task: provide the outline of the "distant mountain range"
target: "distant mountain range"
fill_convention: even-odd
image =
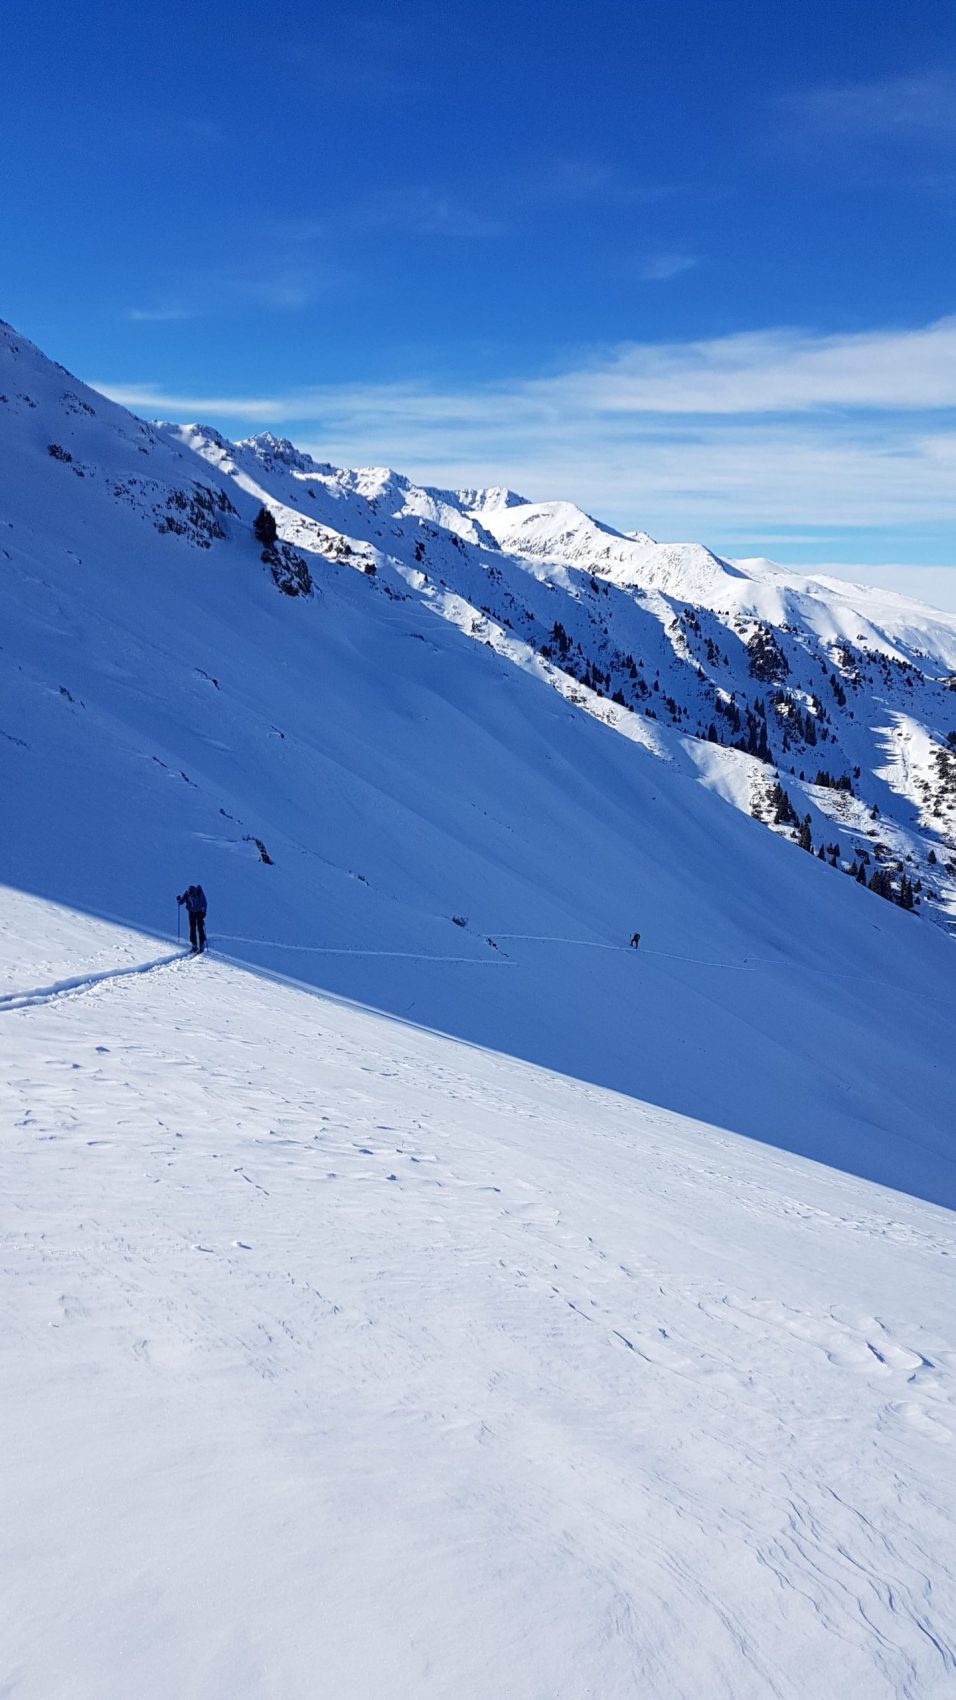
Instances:
[[[217,488],[263,501],[275,517],[279,536],[322,570],[326,560],[374,570],[389,593],[412,597],[515,665],[535,672],[572,703],[668,759],[693,768],[720,795],[787,836],[809,840],[818,855],[949,927],[956,921],[956,618],[894,594],[788,571],[764,559],[726,561],[699,544],[661,544],[642,532],[619,533],[566,502],[531,503],[509,489],[447,491],[418,487],[389,469],[345,470],[322,464],[269,434],[232,444],[207,428],[164,426],[165,440],[182,444],[215,471]]]

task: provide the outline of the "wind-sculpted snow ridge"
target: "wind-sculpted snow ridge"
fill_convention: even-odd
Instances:
[[[264,970],[297,976],[390,1013],[941,1202],[956,1202],[952,1117],[956,1072],[950,1029],[956,860],[956,620],[902,601],[613,531],[568,504],[527,503],[512,492],[426,489],[388,468],[343,470],[272,435],[234,444],[208,426],[149,426],[71,377],[8,329],[0,330],[0,787],[16,804],[5,821],[0,872],[8,885],[165,936],[173,931],[175,892],[198,879],[209,893],[211,939]],[[71,977],[54,965],[41,979],[10,975],[10,992]]]
[[[20,1700],[167,1700],[172,1696],[358,1700],[583,1700],[768,1700],[947,1700],[956,1679],[956,1305],[956,1217],[943,1211],[648,1104],[202,958],[116,979],[4,1017],[0,1096],[4,1136],[0,1468],[5,1564],[1,1611],[5,1687]],[[163,945],[13,894],[0,913],[0,957],[26,986],[82,974],[92,962],[155,961]]]

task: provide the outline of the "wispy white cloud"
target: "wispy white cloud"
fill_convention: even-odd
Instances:
[[[209,395],[195,396],[181,392],[173,393],[153,384],[116,384],[99,382],[91,386],[122,406],[153,418],[200,420],[206,422],[217,417],[272,424],[281,422],[289,417],[289,401],[274,397],[250,395],[239,397]]]
[[[405,383],[310,387],[254,400],[236,399],[231,409],[237,413],[268,406],[270,417],[301,419],[329,406],[353,418],[445,422],[456,417],[464,424],[490,422],[515,406],[526,419],[613,417],[802,414],[835,411],[893,412],[951,410],[956,406],[956,319],[955,315],[921,328],[826,336],[788,328],[738,333],[693,343],[629,343],[546,377],[522,377],[455,389]],[[944,431],[927,440],[927,452],[947,461],[952,455],[953,433]]]
[[[284,311],[301,309],[312,303],[325,285],[326,279],[314,271],[289,268],[268,275],[237,277],[226,280],[226,296],[234,300],[249,302]]]
[[[634,269],[637,277],[644,281],[668,281],[697,267],[699,263],[699,257],[682,252],[665,250],[644,256],[636,261]]]
[[[874,81],[819,87],[784,97],[780,105],[805,131],[822,136],[893,137],[900,136],[956,138],[956,75],[942,68],[919,75],[906,75]]]
[[[99,386],[121,402],[147,414],[240,422],[244,431],[279,424],[306,449],[346,464],[390,463],[431,484],[510,484],[538,497],[569,496],[621,525],[700,535],[759,528],[950,524],[956,523],[956,437],[949,412],[956,394],[956,318],[920,329],[825,337],[791,330],[766,331],[686,344],[633,344],[548,376],[453,388],[412,383],[323,385],[282,393],[224,397],[172,394],[150,385]]]
[[[551,158],[539,168],[530,170],[512,182],[511,189],[527,199],[627,207],[647,206],[668,199],[678,192],[675,185],[637,179],[612,162],[584,157],[567,156]]]
[[[825,336],[784,328],[687,343],[626,345],[603,360],[531,386],[546,393],[560,389],[565,400],[606,412],[684,414],[798,413],[827,408],[900,410],[952,407],[956,393],[956,315],[923,328]]]
[[[166,291],[157,293],[152,299],[126,309],[124,316],[132,323],[157,323],[215,317],[223,313],[256,307],[282,313],[298,311],[310,305],[321,296],[340,286],[343,274],[339,266],[318,258],[307,264],[278,264],[260,269],[227,266],[201,269],[172,279]]]
[[[504,227],[500,219],[426,184],[385,189],[377,192],[356,209],[353,222],[367,229],[394,228],[420,235],[472,239],[498,236]]]
[[[951,432],[938,432],[921,438],[920,445],[923,452],[929,459],[935,461],[956,473],[956,431]]]
[[[153,323],[176,322],[198,317],[198,309],[177,305],[169,304],[143,307],[135,307],[127,309],[124,316],[132,323]]]

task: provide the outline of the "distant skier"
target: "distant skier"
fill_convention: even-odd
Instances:
[[[639,948],[641,934],[636,932],[631,935],[629,943],[631,948]]]
[[[206,947],[205,918],[207,910],[207,899],[201,886],[193,884],[187,887],[186,891],[177,897],[177,903],[186,907],[189,921],[191,953],[202,953]]]

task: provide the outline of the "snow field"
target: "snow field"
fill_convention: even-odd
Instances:
[[[123,973],[164,955],[162,946],[24,898],[5,907],[4,957],[19,959],[21,998],[113,959],[122,974],[3,1010],[2,1349],[3,1639],[6,1681],[18,1700],[212,1700],[407,1699],[633,1700],[943,1697],[954,1682],[956,1242],[952,1214],[640,1102],[203,958]]]

